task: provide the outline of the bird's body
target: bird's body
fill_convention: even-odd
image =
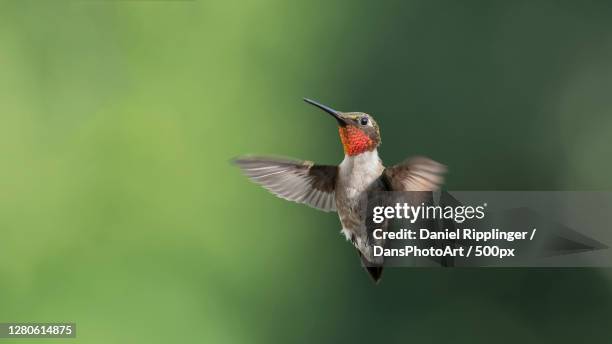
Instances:
[[[317,106],[336,118],[339,125],[339,132],[345,155],[344,159],[338,166],[318,165],[311,162],[275,158],[249,157],[238,158],[235,162],[241,167],[247,176],[281,198],[300,203],[325,211],[337,211],[342,227],[341,231],[347,240],[351,241],[357,250],[364,266],[375,281],[379,280],[382,273],[383,257],[375,257],[373,251],[374,245],[383,246],[385,242],[375,239],[372,235],[372,226],[367,217],[368,200],[376,193],[382,191],[436,191],[442,183],[445,167],[431,159],[420,157],[414,158],[386,169],[378,155],[377,147],[380,143],[380,134],[378,126],[371,116],[364,113],[343,113],[312,101],[305,99],[309,103]],[[376,226],[377,228],[386,227],[384,223]]]
[[[378,155],[377,150],[372,151],[354,156],[346,156],[340,164],[338,168],[338,177],[336,185],[336,207],[338,215],[342,225],[342,232],[356,247],[361,254],[371,263],[382,264],[382,257],[374,258],[372,250],[372,246],[368,237],[368,231],[365,211],[367,207],[368,195],[373,192],[385,190],[384,183],[380,180],[385,169]]]

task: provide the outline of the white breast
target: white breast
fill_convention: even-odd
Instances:
[[[342,186],[338,189],[347,189],[349,196],[356,196],[367,189],[367,187],[381,175],[384,169],[384,168],[376,150],[374,150],[354,156],[346,156],[339,166],[338,186]]]

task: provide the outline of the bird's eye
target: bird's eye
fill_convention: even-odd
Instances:
[[[360,120],[360,124],[363,125],[367,125],[368,123],[368,118],[364,116],[365,117],[361,117]]]

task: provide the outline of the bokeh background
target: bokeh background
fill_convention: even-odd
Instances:
[[[236,155],[251,153],[283,155],[337,164],[343,158],[334,121],[300,100],[308,96],[342,110],[364,111],[375,115],[382,129],[381,155],[388,164],[422,153],[449,165],[448,190],[610,190],[612,170],[612,3],[605,1],[282,1],[121,1],[5,0],[0,2],[0,321],[75,321],[79,332],[73,343],[282,343],[297,342],[482,343],[609,342],[612,331],[612,271],[604,269],[389,269],[378,287],[361,270],[354,250],[340,237],[338,217],[277,199],[245,179],[228,161]]]

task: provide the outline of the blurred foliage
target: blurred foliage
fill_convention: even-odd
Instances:
[[[360,269],[354,250],[340,237],[337,216],[279,200],[245,180],[227,161],[243,153],[271,153],[336,164],[343,157],[333,121],[300,102],[305,95],[340,109],[372,112],[383,130],[382,156],[389,164],[414,154],[426,154],[450,166],[449,190],[610,190],[612,115],[612,4],[605,1],[312,1],[299,4],[285,1],[70,1],[4,0],[0,8],[0,321],[76,321],[79,343],[156,343],[179,342],[232,343],[381,341],[470,343],[603,341],[612,335],[609,323],[612,298],[607,270],[481,269],[390,269],[376,287]]]

